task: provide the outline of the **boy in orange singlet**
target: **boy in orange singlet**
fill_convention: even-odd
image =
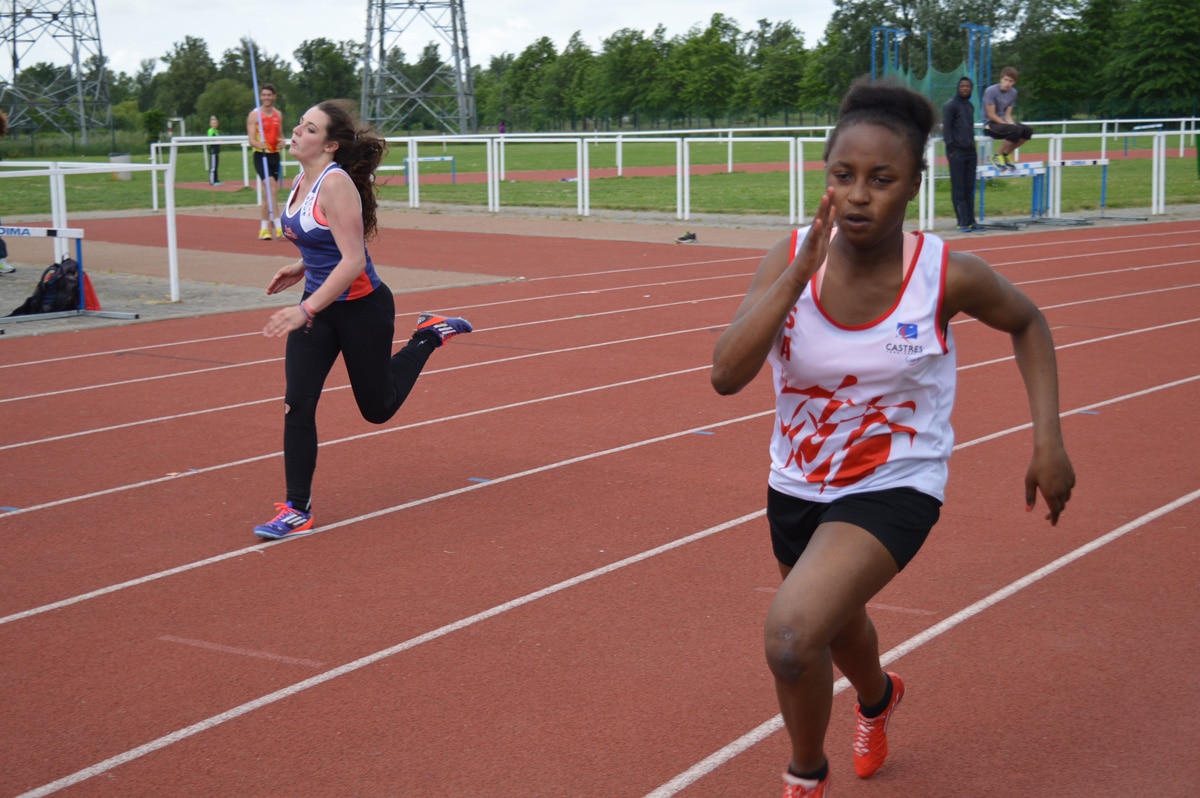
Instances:
[[[271,240],[271,232],[268,222],[272,215],[276,217],[274,233],[276,238],[283,238],[283,231],[278,222],[278,212],[273,213],[280,188],[281,176],[280,150],[283,144],[282,117],[275,105],[276,90],[273,84],[264,83],[259,93],[260,105],[248,113],[246,123],[247,133],[250,144],[254,150],[254,166],[260,180],[264,181],[264,189],[261,207],[260,240]]]

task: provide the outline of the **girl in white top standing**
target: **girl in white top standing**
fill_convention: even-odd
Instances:
[[[936,236],[904,233],[906,207],[920,190],[927,141],[935,111],[925,97],[891,83],[859,81],[848,91],[825,149],[827,189],[811,226],[778,242],[765,256],[733,320],[716,344],[711,380],[720,395],[738,393],[770,361],[775,379],[777,415],[772,442],[767,515],[783,581],[765,620],[765,650],[792,747],[785,776],[785,798],[823,798],[830,782],[824,740],[832,702],[834,664],[858,691],[853,759],[857,776],[870,777],[887,757],[887,722],[905,692],[902,680],[881,668],[876,632],[865,606],[916,554],[939,515],[953,439],[949,424],[955,385],[954,346],[948,323],[961,312],[1010,335],[1033,417],[1034,454],[1024,480],[1024,504],[1031,510],[1039,490],[1049,508],[1047,519],[1055,525],[1075,483],[1059,426],[1056,360],[1048,324],[1031,300],[974,254],[950,253]]]

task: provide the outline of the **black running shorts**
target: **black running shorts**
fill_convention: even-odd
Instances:
[[[828,503],[812,502],[787,495],[768,486],[767,514],[775,557],[786,566],[793,567],[822,523],[843,522],[863,528],[883,543],[901,570],[913,559],[939,517],[941,502],[931,496],[909,488],[901,488],[847,495]]]
[[[280,153],[268,153],[256,151],[253,154],[253,161],[254,167],[259,179],[265,180],[268,174],[276,181],[281,181],[281,157]]]
[[[1007,124],[988,122],[984,128],[984,133],[994,139],[1016,143],[1034,138],[1034,131],[1030,126],[1022,124]]]

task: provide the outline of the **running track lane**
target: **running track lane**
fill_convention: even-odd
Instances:
[[[536,618],[524,619],[518,610],[496,621],[505,628],[493,631],[481,623],[412,652],[414,656],[401,662],[401,656],[344,678],[348,682],[363,678],[373,680],[364,695],[330,681],[334,707],[344,709],[360,704],[369,709],[359,714],[315,710],[275,718],[280,706],[319,700],[323,687],[272,705],[272,709],[253,713],[122,767],[79,787],[90,794],[116,782],[137,792],[129,774],[147,773],[144,789],[152,790],[156,772],[187,771],[201,780],[226,777],[241,787],[251,784],[263,768],[274,772],[276,756],[271,752],[269,764],[255,758],[250,768],[238,766],[251,755],[245,739],[268,739],[279,733],[296,743],[296,753],[281,755],[291,767],[281,766],[270,784],[278,787],[284,774],[301,774],[314,767],[302,764],[306,758],[322,763],[322,773],[313,773],[315,794],[322,794],[322,784],[332,795],[345,784],[338,779],[357,778],[363,786],[409,784],[416,794],[464,794],[457,789],[474,782],[475,771],[459,767],[439,766],[437,762],[463,763],[462,751],[484,738],[494,750],[473,753],[482,770],[498,788],[497,794],[560,794],[565,785],[584,783],[603,794],[637,794],[653,785],[655,776],[669,777],[725,742],[709,745],[713,738],[734,739],[741,733],[731,728],[767,718],[774,710],[758,652],[757,627],[774,581],[773,567],[759,556],[747,557],[746,548],[762,547],[761,527],[747,537],[733,534],[741,526],[677,551],[690,557],[699,548],[708,556],[641,576],[636,565],[620,574],[618,587],[607,587],[600,578],[577,590],[593,590],[577,599],[564,590],[565,604],[547,600],[522,609],[537,610]],[[545,485],[556,496],[584,496],[582,488],[602,485],[613,490],[605,502],[585,501],[574,511],[564,503],[555,503],[552,521],[540,529],[537,517],[520,518],[520,508],[544,506],[546,491],[528,482],[524,495],[509,497],[498,519],[484,489],[470,493],[460,512],[450,510],[452,518],[475,520],[457,527],[478,529],[471,539],[486,556],[466,567],[452,564],[407,590],[388,579],[387,557],[398,544],[395,529],[384,527],[373,532],[369,523],[268,548],[264,553],[274,560],[277,552],[289,555],[286,569],[276,573],[281,585],[295,584],[297,572],[311,575],[296,605],[283,614],[273,610],[254,617],[254,604],[230,614],[212,612],[200,632],[232,630],[265,637],[276,627],[285,641],[330,635],[327,624],[346,625],[340,638],[352,643],[356,612],[365,602],[345,601],[346,611],[338,611],[339,595],[326,596],[334,618],[322,618],[321,594],[334,586],[342,592],[355,590],[383,605],[372,609],[365,640],[378,640],[388,618],[402,617],[415,609],[426,612],[448,602],[450,611],[466,612],[463,601],[486,596],[493,581],[501,591],[517,588],[514,578],[539,583],[537,571],[577,563],[587,546],[618,545],[626,536],[638,543],[678,517],[681,506],[700,514],[726,511],[729,503],[761,504],[758,480],[732,485],[728,474],[751,475],[761,472],[761,442],[765,439],[766,421],[746,421],[758,433],[689,437],[678,451],[672,446],[668,456],[622,458],[619,468],[590,469],[581,481],[569,478],[561,486]],[[948,609],[926,607],[932,595],[953,606],[961,593],[968,598],[1019,568],[1037,562],[1047,544],[1055,550],[1076,540],[1073,525],[1051,530],[1037,519],[1021,514],[1013,524],[1028,528],[1030,549],[1013,553],[1012,539],[996,541],[993,529],[964,547],[966,560],[950,570],[927,551],[901,579],[880,600],[891,614],[880,625],[894,626],[893,636],[920,627],[920,621],[950,613]],[[971,480],[968,494],[950,503],[962,507],[962,530],[950,525],[949,508],[937,535],[939,540],[970,538],[978,529],[979,517],[1010,517],[1015,488],[992,478],[996,474],[1013,474],[1016,483],[1023,466],[1021,434],[1009,438],[1015,445],[1006,458],[976,456],[988,443],[956,453],[954,490],[964,476]],[[1099,424],[1077,427],[1106,419],[1110,413],[1123,419],[1148,416],[1164,397],[1150,396],[1133,401],[1137,406],[1117,405],[1096,415],[1070,418],[1068,434],[1089,442],[1085,451],[1106,451],[1125,440],[1127,449],[1168,462],[1176,440],[1164,434],[1165,442],[1157,445],[1127,429],[1116,433]],[[1082,507],[1085,497],[1105,507],[1140,505],[1170,490],[1150,491],[1131,483],[1126,491],[1113,491],[1111,495],[1081,492],[1071,510],[1075,526],[1099,526],[1102,519]],[[184,587],[155,585],[202,596],[235,594],[248,578],[259,578],[261,574],[223,574],[215,585],[205,575]],[[697,479],[697,485],[681,486],[660,476],[673,468],[693,467],[704,454],[704,444],[719,444],[720,451],[707,453],[716,465]],[[295,669],[318,661],[294,655],[290,661],[267,662],[250,656],[254,665],[236,666],[246,679],[279,678],[273,668]],[[767,751],[770,762],[737,784],[777,791],[778,752]],[[1078,352],[1081,371],[1098,372],[1097,358],[1083,345],[1075,352],[1062,354],[1064,372]],[[745,403],[761,407],[762,392],[753,403],[742,398],[713,404],[700,389],[687,401],[724,409]],[[226,729],[246,723],[268,727],[246,738],[230,731],[228,756],[214,737],[225,739]],[[436,528],[448,511],[428,509],[412,527],[423,530]],[[694,785],[694,794],[731,794],[717,791],[718,775],[732,772],[728,767]],[[173,666],[188,674],[194,672],[197,654],[193,653],[180,664],[171,665],[172,656],[162,656],[163,676]],[[338,557],[347,557],[347,535],[355,530],[355,560],[338,566]],[[535,639],[543,650],[524,657],[516,640]],[[427,720],[398,730],[394,719],[408,713]],[[772,745],[767,742],[734,760],[735,769]],[[437,595],[438,575],[456,574],[450,590]],[[420,775],[403,767],[416,761],[427,774],[426,781],[404,781]],[[716,652],[719,656],[698,661],[680,654],[693,651]],[[421,561],[402,564],[406,577],[424,571]],[[839,792],[865,787],[844,776],[839,779]],[[78,625],[80,615],[68,610],[58,613],[69,620],[67,634]],[[431,555],[440,537],[431,531],[422,543]],[[200,687],[228,689],[216,673]],[[578,541],[561,533],[564,523],[573,520]],[[455,640],[461,634],[467,647],[453,646],[441,653],[438,646]],[[934,675],[927,683],[939,685],[938,693],[945,691],[946,675]],[[108,635],[108,655],[120,658],[120,646]],[[596,740],[594,757],[578,741],[589,736]],[[1114,391],[1129,373],[1107,380],[1106,391]],[[380,583],[404,594],[393,598],[381,596]],[[664,754],[679,746],[684,756],[669,756],[667,763],[678,768],[663,767]],[[101,728],[108,729],[123,718],[102,715]],[[217,774],[195,765],[207,761],[219,762]],[[432,675],[433,688],[421,690],[419,677]],[[140,694],[137,683],[125,687],[134,702]],[[1013,370],[1010,363],[998,365],[992,376]],[[678,608],[681,590],[695,601]],[[994,780],[996,771],[983,762],[982,774]],[[707,547],[728,540],[727,547],[708,553]],[[931,569],[928,578],[920,579],[918,565]],[[230,652],[202,649],[210,654],[237,657]],[[360,745],[363,739],[378,741],[369,750]],[[621,755],[622,768],[612,769],[612,759]],[[905,788],[916,773],[903,771]],[[1085,433],[1102,426],[1094,442]],[[639,765],[654,768],[638,779]],[[171,604],[159,602],[160,614],[167,614]],[[185,683],[187,679],[163,680],[168,686]],[[1177,338],[1164,333],[1160,347]],[[694,519],[686,518],[682,525],[695,530]],[[379,573],[378,578],[359,579],[363,573]],[[367,561],[375,561],[374,571],[364,571]],[[989,557],[988,544],[996,546],[995,557]],[[520,574],[532,562],[535,573]],[[316,617],[303,621],[309,607]],[[296,734],[286,732],[289,724],[296,724]],[[134,611],[133,619],[147,612],[145,608]],[[760,441],[756,446],[746,446],[746,439]],[[167,621],[178,625],[179,612]],[[997,415],[1013,402],[1002,402]],[[511,538],[515,551],[505,552]],[[466,745],[449,744],[460,737]],[[562,782],[567,774],[582,776]],[[335,578],[324,577],[332,566]],[[991,639],[975,647],[987,649]],[[188,643],[157,641],[186,647]],[[745,612],[731,612],[731,603]],[[481,708],[479,695],[489,697]],[[927,746],[912,749],[924,755]],[[182,689],[174,700],[186,699]],[[965,658],[973,658],[976,651],[968,650]],[[994,748],[995,734],[986,737]],[[913,767],[924,767],[924,756]],[[589,556],[603,560],[598,550]],[[938,656],[933,666],[945,665]],[[641,655],[629,658],[627,649]],[[146,719],[136,718],[135,729]],[[190,641],[180,634],[171,638]],[[552,416],[543,413],[542,424]],[[966,437],[960,425],[960,442]],[[841,773],[849,773],[843,761]],[[405,686],[396,691],[397,680]]]

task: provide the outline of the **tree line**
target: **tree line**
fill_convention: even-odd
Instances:
[[[872,27],[886,27],[905,32],[898,42],[899,62],[912,72],[955,70],[967,60],[969,42],[964,23],[991,28],[992,80],[1006,64],[1020,69],[1018,113],[1025,119],[1188,116],[1200,114],[1200,3],[1191,0],[895,0],[834,0],[835,9],[820,41],[810,48],[793,22],[761,19],[747,29],[720,12],[682,34],[669,37],[661,24],[649,32],[627,28],[615,31],[594,51],[577,31],[561,49],[548,37],[539,38],[517,54],[503,54],[471,68],[479,129],[495,129],[502,121],[510,132],[721,125],[822,124],[829,120],[851,80],[872,71]],[[145,129],[152,140],[161,134],[170,118],[184,118],[189,133],[205,130],[209,116],[218,116],[224,132],[238,134],[253,103],[249,39],[214,60],[204,40],[188,35],[160,58],[144,60],[136,74],[107,73],[114,128]],[[362,88],[362,43],[318,38],[302,42],[288,59],[255,47],[257,80],[277,86],[279,107],[292,118],[318,100],[335,97],[359,98]],[[388,54],[389,69],[403,69],[416,84],[445,65],[436,43],[429,43],[413,61],[399,50]],[[436,129],[434,117],[414,114],[397,133]],[[16,77],[27,85],[57,68],[35,63]],[[106,68],[90,61],[87,70]]]

